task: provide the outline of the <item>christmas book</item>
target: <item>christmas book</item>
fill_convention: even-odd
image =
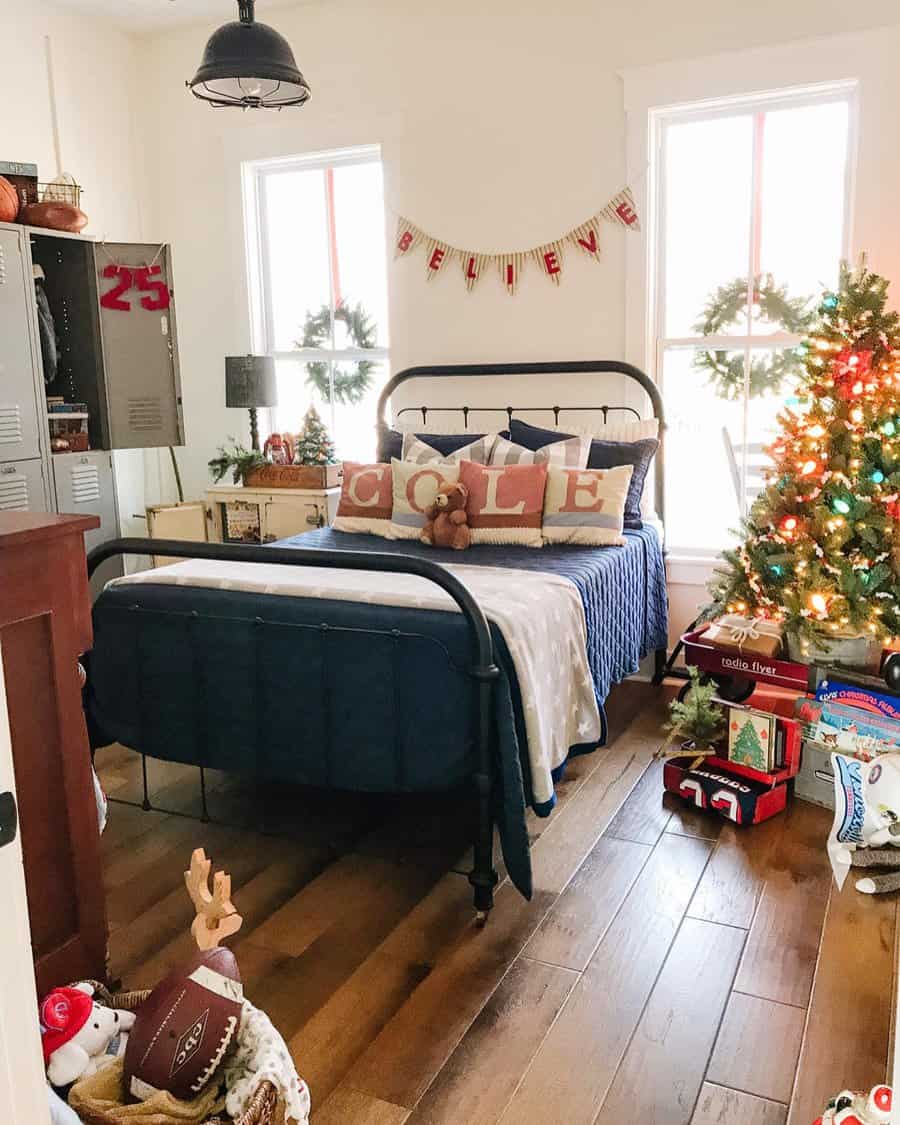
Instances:
[[[729,728],[728,759],[735,763],[765,773],[770,772],[775,766],[776,737],[776,716],[771,713],[748,708],[729,707]]]

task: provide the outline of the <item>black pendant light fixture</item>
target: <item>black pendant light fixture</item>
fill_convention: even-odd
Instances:
[[[206,45],[200,67],[192,80],[186,84],[194,95],[218,108],[233,107],[244,109],[275,108],[303,105],[310,98],[310,89],[298,67],[290,46],[285,38],[268,25],[256,22],[254,16],[254,0],[238,0],[239,20],[227,23],[212,34]]]

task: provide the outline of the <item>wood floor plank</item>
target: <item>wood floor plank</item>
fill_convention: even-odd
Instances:
[[[734,992],[729,1000],[706,1075],[708,1081],[721,1086],[731,1087],[770,1100],[787,1104],[790,1100],[805,1022],[805,1009],[761,999]]]
[[[651,762],[647,769],[607,829],[605,835],[651,846],[655,845],[665,829],[672,813],[663,803],[663,761],[658,759]]]
[[[728,1089],[724,1089],[708,1083],[703,1086],[696,1110],[690,1125],[785,1125],[787,1108],[774,1102],[765,1101],[747,1094]]]
[[[671,814],[665,829],[667,833],[695,836],[711,840],[717,840],[726,822],[721,816],[697,808],[691,803],[673,793],[666,792],[663,799],[663,805]]]
[[[607,1096],[595,1120],[596,1125],[620,1125],[624,1121],[647,1121],[659,1125],[689,1125],[703,1081],[706,1065],[724,1009],[746,935],[738,929],[686,917],[677,936]]]
[[[567,1125],[591,1125],[616,1072],[709,857],[711,845],[706,841],[674,836],[655,849],[554,1024],[504,1114],[502,1125],[547,1125],[547,1106],[553,1106],[559,1120]],[[639,1120],[626,1114],[623,1120]]]
[[[802,801],[795,801],[788,811],[786,829],[772,854],[772,860],[766,873],[766,882],[738,973],[735,988],[739,991],[783,1003],[807,1007],[810,996],[828,897],[831,873],[825,847],[831,816],[828,811]]]
[[[724,824],[709,864],[688,912],[689,916],[697,919],[745,928],[751,925],[760,896],[764,888],[769,857],[779,838],[786,829],[783,815],[749,828],[728,823]],[[745,839],[749,830],[753,840]]]
[[[314,1106],[311,1118],[312,1125],[404,1125],[410,1112],[405,1108],[390,1104],[360,1092],[348,1088],[335,1091],[318,1110]]]
[[[527,945],[524,954],[539,960],[579,970],[583,969],[648,858],[651,849],[645,845],[604,835],[597,843]]]
[[[848,879],[841,893],[833,887],[826,914],[819,963],[811,996],[806,1033],[801,1051],[798,1075],[789,1113],[789,1125],[806,1125],[821,1113],[827,1099],[840,1089],[869,1090],[874,1084],[890,1080],[887,1057],[892,1001],[891,992],[896,904],[892,896],[866,896],[856,891],[853,878]]]
[[[410,1116],[409,1125],[495,1125],[578,976],[575,972],[520,957],[492,996]]]

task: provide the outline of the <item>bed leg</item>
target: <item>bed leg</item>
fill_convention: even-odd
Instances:
[[[654,655],[654,673],[652,682],[654,686],[658,686],[662,684],[666,675],[667,667],[667,650],[663,648],[661,649],[656,649]]]
[[[150,811],[152,807],[149,799],[147,762],[146,755],[141,753],[142,774],[143,796],[141,808],[145,811]]]
[[[203,766],[199,767],[200,778],[201,800],[201,823],[208,823],[210,819],[208,810],[206,788],[205,770]]]
[[[493,864],[492,766],[491,741],[492,709],[492,696],[491,685],[497,669],[491,668],[481,679],[478,688],[479,736],[479,767],[473,778],[477,804],[477,822],[474,846],[474,866],[468,878],[474,889],[474,904],[477,925],[483,926],[493,905],[493,890],[499,879]]]

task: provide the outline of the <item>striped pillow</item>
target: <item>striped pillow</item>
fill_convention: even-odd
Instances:
[[[587,469],[575,470],[550,467],[544,501],[543,528],[544,541],[548,543],[565,543],[585,545],[623,545],[626,541],[623,535],[625,505],[634,466],[626,465],[604,470]]]
[[[390,465],[381,463],[369,464],[345,462],[339,506],[332,526],[337,530],[356,533],[369,533],[386,538],[392,538],[391,523],[393,497],[392,490],[392,471]]]
[[[571,436],[564,440],[547,444],[536,450],[532,450],[497,435],[491,455],[490,464],[495,465],[549,464],[559,467],[583,468],[587,465],[591,444],[590,436]]]
[[[458,464],[465,459],[480,464],[488,464],[497,435],[493,433],[480,436],[471,443],[448,454],[444,454],[412,433],[406,433],[403,439],[402,460],[419,464],[449,463]]]
[[[546,464],[485,466],[464,460],[460,467],[459,481],[467,487],[469,495],[466,508],[472,543],[505,544],[519,544],[538,547],[543,545],[541,527],[545,488],[548,470]]]
[[[442,483],[456,483],[460,478],[460,466],[445,463],[420,465],[410,461],[399,461],[395,459],[392,463],[393,501],[391,520],[391,539],[418,539],[427,520],[426,511],[434,501],[437,492]]]

